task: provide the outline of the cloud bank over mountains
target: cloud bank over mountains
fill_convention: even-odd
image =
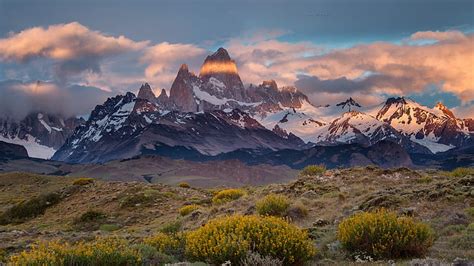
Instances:
[[[343,99],[361,96],[362,104],[375,104],[387,95],[406,95],[423,92],[428,86],[436,86],[440,91],[458,96],[463,105],[458,108],[464,114],[471,114],[474,97],[474,34],[457,31],[429,31],[417,32],[398,42],[375,42],[361,44],[346,48],[332,48],[307,41],[287,41],[283,38],[288,32],[276,30],[267,30],[248,37],[237,37],[225,40],[220,45],[225,46],[235,60],[244,83],[258,84],[267,79],[274,79],[281,85],[295,85],[307,94],[315,104],[331,103]],[[15,113],[16,100],[28,106],[48,107],[59,98],[64,106],[52,108],[70,115],[78,114],[100,102],[107,95],[138,89],[139,84],[148,81],[157,92],[162,88],[169,89],[180,65],[187,62],[191,70],[198,70],[205,57],[217,43],[202,45],[186,43],[153,43],[147,40],[133,40],[124,36],[114,36],[91,29],[77,22],[31,28],[0,38],[0,66],[9,66],[0,75],[3,79],[21,80],[22,82],[3,81],[0,85],[2,97],[2,112]],[[42,70],[44,79],[25,73],[25,69]],[[35,79],[48,80],[48,82],[37,84]],[[34,86],[41,88],[34,92]],[[76,96],[81,98],[79,105]],[[51,95],[51,100],[45,95]]]

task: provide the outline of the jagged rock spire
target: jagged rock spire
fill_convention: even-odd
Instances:
[[[137,98],[140,99],[145,99],[151,102],[155,102],[156,101],[156,97],[151,87],[148,83],[144,83],[146,84],[142,84],[139,90]]]

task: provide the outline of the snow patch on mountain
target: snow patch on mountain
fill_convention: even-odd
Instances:
[[[433,153],[444,152],[456,147],[453,145],[448,145],[437,143],[431,140],[427,139],[416,139],[416,138],[412,136],[410,139],[412,139],[410,140],[426,147]]]
[[[14,144],[21,145],[27,150],[29,157],[35,158],[46,159],[50,159],[56,151],[56,150],[50,147],[45,146],[38,143],[37,139],[33,137],[30,135],[26,135],[26,139],[22,139],[14,138],[15,139],[6,138],[2,136],[0,136],[0,141],[4,141],[5,142]]]

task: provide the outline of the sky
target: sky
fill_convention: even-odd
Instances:
[[[181,63],[187,63],[196,74],[205,57],[220,47],[226,48],[237,64],[241,78],[245,84],[260,84],[263,80],[274,79],[280,86],[292,85],[306,93],[314,104],[334,104],[351,96],[364,105],[377,104],[392,96],[406,96],[431,107],[441,100],[460,117],[474,117],[474,1],[462,0],[399,0],[272,1],[178,0],[171,1],[53,0],[0,0],[0,112],[21,117],[27,111],[40,108],[69,115],[85,114],[106,98],[127,91],[136,91],[142,83],[149,82],[157,93],[163,88],[168,91]]]

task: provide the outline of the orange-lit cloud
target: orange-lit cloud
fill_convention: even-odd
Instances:
[[[410,39],[413,40],[434,40],[438,41],[457,40],[465,40],[467,37],[462,32],[458,31],[443,31],[445,32],[437,31],[423,31],[421,32],[417,32],[411,35]]]
[[[8,38],[0,39],[0,57],[3,60],[12,60],[23,61],[37,57],[43,57],[58,60],[69,60],[78,58],[84,56],[100,56],[116,54],[131,50],[136,50],[144,48],[148,42],[135,42],[123,36],[115,37],[109,36],[97,31],[93,31],[82,25],[76,22],[53,25],[47,28],[39,27],[35,27],[24,30],[18,33],[11,34]]]
[[[170,43],[164,42],[147,48],[140,60],[143,63],[147,65],[145,72],[145,78],[155,86],[165,86],[169,87],[176,75],[180,65],[184,63],[190,64],[190,62],[201,60],[207,54],[206,50],[192,44]]]
[[[411,40],[435,40],[426,44],[411,45],[406,43],[398,44],[383,42],[359,45],[349,48],[327,51],[310,43],[291,43],[274,40],[265,40],[250,44],[243,44],[234,39],[229,42],[231,53],[242,64],[238,66],[244,81],[255,83],[266,78],[274,78],[281,84],[298,84],[302,77],[314,78],[313,88],[309,82],[305,91],[309,93],[319,93],[323,84],[325,93],[332,93],[328,88],[333,88],[335,94],[344,91],[349,95],[352,90],[370,93],[390,93],[403,95],[422,91],[430,84],[439,85],[442,91],[454,93],[464,102],[474,101],[474,34],[465,34],[455,31],[448,32],[418,32],[411,35]],[[336,88],[336,81],[345,88]],[[355,87],[348,86],[350,82]]]

